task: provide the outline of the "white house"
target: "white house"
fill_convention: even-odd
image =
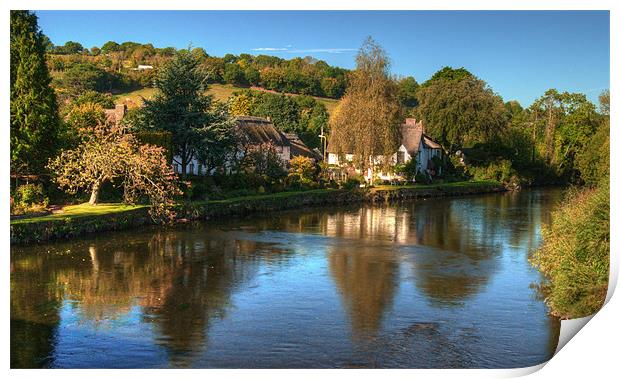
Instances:
[[[154,69],[152,65],[144,65],[140,64],[135,68],[132,69],[135,71],[141,71]]]
[[[424,128],[422,123],[413,118],[407,118],[401,126],[401,138],[400,145],[396,152],[390,155],[383,155],[371,157],[375,165],[385,162],[386,158],[390,162],[390,166],[407,163],[414,156],[416,160],[417,170],[424,172],[433,176],[438,174],[439,167],[435,167],[433,157],[443,158],[443,148],[424,133]],[[328,164],[344,168],[351,167],[354,155],[350,153],[340,154],[328,145]],[[398,179],[400,177],[392,172],[384,172],[380,171],[375,174],[379,179],[386,180]],[[369,168],[363,175],[367,181],[373,178],[372,169]],[[354,169],[356,173],[361,174],[360,170]]]

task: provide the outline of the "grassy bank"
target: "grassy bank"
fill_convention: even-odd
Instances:
[[[503,191],[504,189],[498,182],[486,181],[484,182],[465,182],[430,185],[392,186],[381,186],[368,189],[351,190],[335,189],[321,189],[297,192],[284,192],[269,194],[238,197],[219,200],[181,203],[176,206],[178,219],[197,220],[229,215],[240,215],[259,212],[266,212],[315,206],[364,202],[376,203],[432,197],[469,195]],[[102,204],[95,206],[82,204],[63,208],[63,212],[49,215],[11,220],[11,243],[28,243],[61,238],[71,238],[82,234],[112,230],[118,230],[152,223],[145,206],[133,206],[118,204]]]
[[[552,222],[543,228],[544,241],[540,249],[533,255],[532,262],[548,277],[548,282],[541,287],[553,315],[566,319],[583,317],[593,314],[602,307],[607,293],[609,274],[610,244],[610,201],[609,182],[594,189],[573,190],[558,209],[552,215]]]

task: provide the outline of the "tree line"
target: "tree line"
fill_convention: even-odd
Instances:
[[[76,65],[85,65],[133,77],[144,86],[152,86],[148,72],[130,72],[139,65],[152,65],[156,70],[162,67],[179,51],[185,50],[190,52],[198,61],[201,67],[207,74],[208,83],[230,84],[243,87],[256,86],[280,92],[335,98],[341,97],[346,86],[346,75],[348,70],[329,65],[324,61],[309,57],[286,59],[273,56],[243,54],[237,55],[229,54],[219,57],[209,55],[204,48],[198,47],[178,50],[172,47],[157,48],[150,44],[142,44],[134,42],[117,43],[110,40],[100,47],[84,48],[79,42],[69,41],[62,46],[54,46],[48,41],[46,47],[49,58],[49,64],[52,71],[63,72]]]

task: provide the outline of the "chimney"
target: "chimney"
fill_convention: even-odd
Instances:
[[[405,121],[405,125],[410,126],[415,126],[416,124],[416,119],[414,118],[406,118]]]
[[[127,108],[126,104],[117,104],[115,107],[115,116],[116,122],[120,122],[125,115],[127,111]]]

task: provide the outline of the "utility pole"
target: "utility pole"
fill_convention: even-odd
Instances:
[[[327,145],[326,137],[324,134],[323,126],[321,126],[321,132],[319,136],[321,141],[322,146],[323,160],[325,163],[326,157],[325,159],[326,149],[326,143]]]

